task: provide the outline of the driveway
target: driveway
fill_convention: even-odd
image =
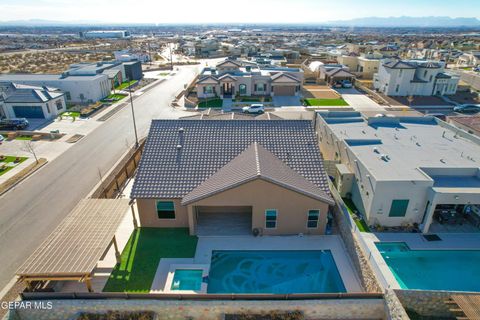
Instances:
[[[385,111],[384,107],[383,107],[368,97],[367,95],[363,94],[354,88],[346,89],[336,89],[337,92],[342,95],[342,98],[353,108],[357,111],[376,111],[380,112]]]
[[[294,106],[301,106],[300,98],[297,96],[274,96],[272,99],[273,103],[275,107]]]

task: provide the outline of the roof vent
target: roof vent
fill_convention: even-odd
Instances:
[[[374,152],[378,154],[380,154],[380,152],[378,148],[376,147],[373,148],[373,152]]]
[[[382,160],[386,162],[387,162],[391,159],[390,158],[388,155],[384,154],[382,154],[380,158]]]
[[[178,129],[179,134],[180,133],[183,133],[184,132],[184,128],[182,127]]]
[[[182,147],[182,145],[178,144],[176,147],[177,150],[180,150]]]
[[[439,160],[441,161],[439,162],[443,163],[447,163],[446,162],[443,158]]]

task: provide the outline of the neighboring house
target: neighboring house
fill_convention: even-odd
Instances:
[[[479,65],[480,65],[480,51],[472,51],[469,53],[464,53],[458,57],[457,61],[457,65],[461,67],[473,67]]]
[[[456,93],[459,80],[459,76],[445,72],[445,66],[444,62],[417,60],[384,60],[381,64],[378,73],[374,75],[374,88],[378,91],[388,96],[411,96],[452,95]]]
[[[378,72],[378,69],[380,65],[380,61],[381,55],[371,53],[373,54],[363,54],[360,56],[352,54],[348,55],[344,55],[337,57],[337,62],[348,67],[349,71],[353,73],[358,77],[365,79],[372,79],[374,74]]]
[[[329,189],[312,122],[308,120],[153,120],[131,195],[137,202],[139,216],[142,227],[189,227],[190,234],[213,235],[219,230],[233,234],[246,234],[257,233],[267,235],[325,234],[329,205],[334,205]]]
[[[461,215],[466,206],[480,204],[480,166],[477,158],[480,153],[480,140],[432,117],[371,117],[365,120],[358,112],[317,112],[317,132],[319,133],[320,147],[325,162],[329,163],[329,175],[335,177],[335,185],[343,197],[351,198],[360,213],[369,225],[378,225],[391,227],[417,224],[424,233],[428,232],[435,214],[443,210],[457,210]]]
[[[7,118],[28,118],[51,119],[56,118],[61,113],[66,111],[66,107],[65,94],[57,89],[48,87],[42,87],[18,84],[10,82],[0,82],[0,109],[0,113]]]
[[[325,81],[327,84],[332,85],[343,80],[348,80],[354,82],[356,77],[353,73],[349,71],[349,67],[341,64],[326,64],[319,62],[321,63],[315,64],[311,63],[311,67],[315,67],[317,69],[318,79],[321,82]]]
[[[219,98],[230,97],[237,95],[242,96],[299,96],[303,82],[303,70],[298,68],[274,67],[276,66],[260,67],[256,64],[249,61],[227,59],[217,64],[215,68],[207,68],[203,69],[196,84],[197,96],[200,98],[221,97]]]
[[[127,50],[114,51],[114,56],[116,61],[122,62],[137,61],[144,63],[151,61],[151,57],[150,56],[147,52],[141,51],[132,51],[127,49]]]
[[[121,62],[80,63],[70,65],[70,68],[61,74],[0,74],[0,81],[6,81],[37,86],[44,86],[57,88],[65,93],[65,97],[68,102],[81,103],[90,103],[98,101],[104,98],[110,94],[111,90],[126,80],[140,80],[143,76],[142,69],[140,60],[121,63]]]

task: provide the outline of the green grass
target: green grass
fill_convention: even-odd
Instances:
[[[129,87],[129,86],[133,85],[138,82],[137,80],[133,80],[131,81],[127,81],[122,83],[115,88],[118,90],[122,90]]]
[[[118,101],[126,97],[128,95],[116,93],[115,94],[111,94],[104,99],[100,101],[105,102],[110,102],[107,100],[113,100]]]
[[[167,76],[170,74],[167,72],[162,72],[157,75],[159,76]]]
[[[343,198],[343,200],[351,216],[354,217],[354,220],[358,228],[361,232],[370,232],[370,230],[366,222],[362,219],[356,219],[355,216],[357,216],[353,213],[356,211],[357,213],[358,211],[355,205],[351,199]]]
[[[4,174],[14,168],[16,167],[11,167],[9,166],[4,169],[2,169],[4,163],[13,163],[17,157],[15,156],[5,156],[5,159],[1,160],[0,161],[0,176]],[[23,162],[27,159],[29,158],[25,157],[20,157],[20,161],[16,164],[19,164]]]
[[[15,140],[19,140],[28,141],[32,140],[32,136],[25,135],[22,135],[15,137]]]
[[[214,98],[216,99],[211,99],[199,101],[198,108],[221,108],[223,104],[223,100],[222,99]]]
[[[305,100],[305,105],[308,106],[349,106],[349,105],[345,100],[341,98],[335,99],[322,99],[312,98],[308,98],[306,99]]]
[[[126,292],[149,293],[159,262],[161,258],[194,258],[197,242],[197,237],[189,235],[187,228],[139,228],[133,232],[121,256],[121,263],[115,267],[103,290],[105,292]]]
[[[70,117],[74,118],[73,117],[77,118],[80,117],[80,112],[76,111],[66,111],[68,112],[63,112],[61,115],[65,117]]]

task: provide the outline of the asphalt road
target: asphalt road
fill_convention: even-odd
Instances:
[[[130,106],[120,111],[103,124],[36,173],[0,198],[0,291],[12,278],[16,270],[82,198],[86,196],[100,180],[99,171],[104,175],[127,149],[134,144],[134,136]],[[139,96],[134,101],[135,114],[139,137],[146,136],[152,119],[161,118],[177,118],[189,113],[175,109],[169,105],[175,95],[183,89],[184,85],[192,80],[200,66],[180,67],[176,75]]]

